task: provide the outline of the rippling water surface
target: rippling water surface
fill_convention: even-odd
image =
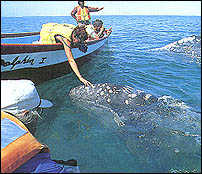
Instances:
[[[37,137],[41,142],[45,143],[50,147],[52,157],[56,159],[68,159],[73,158],[78,160],[81,172],[174,172],[178,171],[201,172],[201,133],[193,131],[196,130],[201,130],[201,57],[201,43],[200,39],[201,35],[201,17],[165,16],[100,16],[107,28],[112,26],[113,31],[107,43],[102,50],[92,55],[87,57],[83,64],[78,63],[81,74],[87,79],[93,83],[110,83],[118,85],[126,85],[152,94],[158,97],[164,96],[168,96],[166,106],[174,106],[175,112],[168,109],[169,112],[172,112],[185,120],[188,116],[194,119],[194,125],[189,125],[188,120],[176,125],[174,120],[172,124],[175,129],[170,130],[166,124],[171,122],[163,122],[164,126],[155,130],[148,135],[131,135],[123,137],[121,133],[112,129],[108,129],[106,125],[101,123],[95,116],[96,114],[102,118],[104,114],[113,114],[111,113],[93,113],[76,108],[71,102],[68,94],[71,88],[82,85],[72,72],[62,77],[45,82],[37,86],[42,97],[50,100],[54,103],[54,107],[44,110],[43,115],[43,119],[39,121],[37,132]],[[42,24],[47,22],[70,23],[74,23],[73,18],[69,17],[32,17],[10,18],[2,18],[2,33],[21,32],[39,31]],[[184,49],[192,49],[190,53],[199,52],[196,54],[186,54],[186,52],[175,52],[171,50],[156,50],[156,48],[161,48],[176,41],[189,37],[193,35],[199,37],[199,42],[189,45]],[[190,132],[184,132],[179,126],[185,126],[190,126]],[[97,17],[93,15],[93,20]]]

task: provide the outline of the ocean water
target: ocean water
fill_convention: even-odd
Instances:
[[[201,34],[201,17],[187,16],[95,16],[94,14],[93,19],[99,18],[103,20],[106,28],[112,27],[112,33],[108,40],[108,43],[98,52],[87,57],[78,64],[80,72],[86,79],[93,83],[110,83],[118,85],[124,85],[150,93],[156,96],[169,96],[171,104],[179,108],[179,115],[183,115],[185,111],[195,120],[195,127],[201,129],[201,53],[201,41],[185,48],[192,49],[191,53],[182,49],[183,45],[179,45],[181,52],[163,49],[159,50],[155,48],[162,48],[167,45],[194,35],[200,38]],[[41,97],[49,100],[53,102],[54,107],[44,110],[38,124],[36,136],[39,141],[48,145],[51,150],[51,155],[53,159],[61,159],[65,160],[73,158],[78,160],[81,172],[123,172],[127,173],[146,172],[201,172],[201,150],[200,133],[189,136],[182,136],[187,134],[187,132],[176,133],[169,134],[166,126],[156,130],[147,139],[143,135],[138,138],[135,135],[123,137],[117,130],[109,129],[94,116],[97,114],[102,118],[103,114],[108,114],[110,117],[110,113],[93,113],[79,109],[72,104],[68,94],[71,88],[81,85],[80,81],[76,78],[75,73],[71,72],[61,77],[47,81],[37,86]],[[64,17],[45,17],[34,17],[2,18],[1,25],[1,33],[8,33],[40,31],[42,24],[47,22],[70,23],[76,24],[70,16]],[[179,106],[179,102],[183,102],[183,107]],[[175,125],[177,131],[179,125]],[[191,54],[196,51],[198,54]],[[188,108],[189,112],[183,108]],[[185,126],[189,123],[184,122]]]

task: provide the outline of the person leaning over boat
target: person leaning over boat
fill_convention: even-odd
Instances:
[[[40,41],[38,41],[42,44],[48,44],[61,42],[63,44],[66,55],[68,59],[70,65],[72,69],[78,78],[84,85],[89,86],[87,85],[92,85],[91,83],[82,77],[78,69],[78,67],[75,61],[71,50],[73,47],[77,47],[80,51],[85,52],[83,53],[87,52],[88,47],[85,41],[88,39],[88,35],[86,31],[86,29],[84,25],[80,26],[75,26],[71,24],[66,24],[50,23],[46,23],[48,24],[43,24],[42,28],[40,32]]]
[[[111,31],[112,27],[109,29],[108,30],[106,29],[105,28],[103,24],[103,21],[99,19],[96,19],[96,20],[92,22],[92,24],[86,26],[86,30],[89,36],[89,39],[98,39],[103,37],[105,33],[106,34],[109,35],[112,31],[112,29]]]
[[[90,17],[90,12],[97,12],[103,9],[104,7],[101,8],[85,6],[84,4],[84,0],[79,0],[78,3],[79,6],[77,6],[72,10],[71,15],[77,22],[79,26],[80,25],[83,24],[88,25],[90,24],[91,16]]]

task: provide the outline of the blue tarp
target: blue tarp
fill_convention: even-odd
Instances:
[[[51,160],[50,155],[49,153],[39,153],[24,164],[14,171],[14,173],[80,173],[78,166],[65,166],[58,164],[55,162]]]

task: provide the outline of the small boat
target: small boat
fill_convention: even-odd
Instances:
[[[48,73],[51,77],[49,79],[56,76],[57,72],[60,73],[63,71],[67,70],[67,64],[69,64],[62,44],[61,43],[51,44],[41,44],[37,42],[40,38],[40,32],[28,32],[26,33],[15,33],[1,34],[1,79],[16,79],[27,78],[37,83],[35,77],[38,79],[43,77],[41,75],[45,73],[46,76],[44,80],[48,80]],[[109,36],[106,35],[98,40],[87,40],[88,48],[86,53],[82,52],[77,48],[72,48],[72,53],[75,59],[81,58],[94,52],[98,50],[105,44]]]

